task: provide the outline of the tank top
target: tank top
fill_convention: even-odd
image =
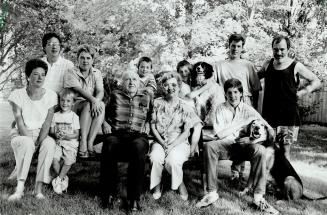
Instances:
[[[294,69],[297,61],[294,61],[286,68],[282,70],[276,70],[273,65],[273,58],[270,62],[265,74],[265,87],[263,105],[262,115],[272,127],[283,126],[300,126],[300,119],[299,110],[297,102],[297,91],[299,83],[299,78],[298,74],[294,77]]]

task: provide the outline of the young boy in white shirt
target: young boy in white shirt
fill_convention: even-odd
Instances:
[[[56,140],[56,148],[52,165],[57,175],[56,179],[53,179],[52,184],[54,191],[58,194],[60,194],[68,188],[68,178],[67,174],[72,165],[76,162],[77,151],[79,144],[79,131],[80,129],[79,118],[77,114],[71,110],[74,103],[75,93],[70,89],[65,88],[59,93],[60,99],[59,101],[60,109],[58,112],[54,113],[53,119],[51,124],[50,133]],[[64,161],[61,164],[61,158]]]

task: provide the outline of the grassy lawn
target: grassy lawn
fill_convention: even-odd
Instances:
[[[37,200],[32,196],[36,167],[34,163],[26,183],[25,195],[21,201],[17,202],[7,202],[6,197],[14,191],[17,182],[6,180],[15,165],[14,156],[10,146],[9,137],[9,125],[13,118],[8,104],[0,103],[0,215],[27,214],[124,214],[117,204],[113,211],[103,210],[99,207],[99,200],[97,196],[99,177],[99,162],[82,162],[75,164],[69,174],[70,182],[68,192],[60,196],[55,194],[52,190],[51,186],[46,187],[44,194],[48,197],[44,200]],[[141,203],[143,207],[143,211],[136,214],[149,214],[154,215],[179,214],[177,215],[190,214],[198,215],[207,214],[261,214],[251,207],[251,200],[250,196],[240,198],[237,196],[238,190],[232,188],[228,180],[231,161],[221,161],[219,167],[219,192],[220,198],[217,203],[209,207],[202,209],[198,209],[194,206],[202,194],[198,171],[194,170],[185,170],[185,182],[188,188],[190,197],[188,202],[183,202],[175,192],[169,190],[170,185],[168,179],[164,187],[163,197],[158,201],[154,201],[148,189],[148,179],[144,187],[145,193],[142,198]],[[305,192],[312,196],[327,195],[327,128],[316,126],[304,126],[301,131],[298,144],[293,147],[292,154],[292,162],[303,180],[305,188]],[[267,200],[279,210],[283,214],[305,214],[310,215],[327,214],[327,200],[314,202],[303,200],[299,200],[294,202],[280,201],[273,196],[268,195]],[[119,185],[122,191],[122,185],[126,182],[125,174],[122,173],[122,179]],[[122,164],[121,169],[126,167]]]

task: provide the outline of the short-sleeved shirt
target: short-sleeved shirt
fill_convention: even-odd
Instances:
[[[227,79],[235,78],[241,81],[243,88],[243,95],[251,97],[253,92],[256,92],[261,90],[262,89],[260,81],[256,72],[256,70],[254,66],[251,62],[244,59],[239,59],[241,60],[237,60],[229,61],[231,60],[220,61],[214,64],[213,65],[215,73],[214,72],[214,77],[218,83],[222,85],[220,86],[224,86],[225,81],[229,80]]]
[[[76,130],[80,129],[80,127],[79,118],[77,114],[72,111],[63,113],[59,112],[54,113],[53,120],[52,118],[51,128],[54,128],[56,133],[58,131],[63,131],[67,134],[73,134],[74,130]],[[77,144],[76,148],[78,146]]]
[[[48,64],[48,71],[46,75],[44,83],[44,87],[54,91],[58,94],[64,87],[64,76],[67,71],[73,68],[74,68],[74,64],[70,61],[60,56],[59,57],[57,61],[52,64],[49,63],[46,56],[41,59]]]
[[[191,89],[189,85],[183,82],[182,83],[180,90],[179,97],[183,99],[183,98],[187,97],[185,96],[191,92]]]
[[[112,132],[121,131],[132,132],[145,133],[147,132],[146,123],[150,121],[152,107],[151,98],[149,94],[144,91],[140,90],[132,97],[124,91],[119,89],[113,91],[111,95],[109,103],[106,106],[106,120],[112,127]]]
[[[102,89],[103,91],[103,80],[102,75],[100,71],[94,68],[92,68],[87,77],[84,77],[83,75],[78,68],[73,68],[75,69],[68,70],[64,77],[64,88],[80,87],[85,91],[90,93],[91,95],[95,96],[96,90],[97,89]],[[76,100],[86,100],[82,97],[80,96],[76,98],[78,99]]]
[[[155,126],[158,132],[164,139],[168,140],[166,143],[168,144],[175,140],[181,133],[193,127],[198,123],[203,123],[200,119],[193,110],[193,109],[188,106],[183,100],[179,98],[177,106],[172,108],[171,105],[162,98],[158,98],[154,100],[151,124],[155,124]],[[183,142],[188,143],[187,137]]]
[[[140,78],[140,88],[146,88],[151,89],[151,90],[153,94],[156,93],[157,89],[157,85],[154,77],[153,74],[148,74],[144,77]]]
[[[18,106],[22,111],[22,117],[26,126],[28,130],[40,129],[45,121],[49,109],[57,105],[58,100],[57,95],[53,90],[46,89],[44,94],[40,100],[31,100],[27,93],[26,88],[22,88],[13,91],[9,96],[8,101],[12,102]]]
[[[227,101],[217,106],[215,113],[216,113],[214,122],[213,123],[214,130],[216,134],[228,127],[233,123],[241,123],[249,119],[250,118],[259,119],[265,122],[264,120],[258,112],[251,106],[245,103],[241,102],[240,103],[236,108],[232,107],[228,101]],[[235,132],[227,138],[232,140],[234,141],[239,135],[240,130]]]

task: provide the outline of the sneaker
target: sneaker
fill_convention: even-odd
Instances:
[[[260,199],[260,200],[256,202],[256,201],[253,202],[254,204],[257,208],[257,209],[266,214],[276,215],[279,214],[279,211],[278,211],[272,206],[263,198]]]
[[[57,177],[56,178],[52,180],[52,184],[54,192],[58,194],[62,194],[62,187],[61,183],[62,185],[61,181],[62,181],[59,176]]]
[[[215,191],[211,192],[210,192],[203,197],[196,205],[197,208],[200,208],[208,206],[213,203],[217,201],[219,197],[218,193]]]
[[[66,176],[62,179],[61,183],[61,187],[62,191],[68,192],[67,191],[69,180],[68,176]]]
[[[24,193],[22,192],[18,192],[17,190],[16,192],[8,197],[8,201],[17,201],[21,199],[23,197]]]
[[[155,201],[156,200],[157,200],[161,198],[162,193],[159,191],[158,192],[154,192],[152,195]]]
[[[35,198],[39,200],[41,200],[45,199],[45,196],[41,193],[39,193],[35,195]]]

